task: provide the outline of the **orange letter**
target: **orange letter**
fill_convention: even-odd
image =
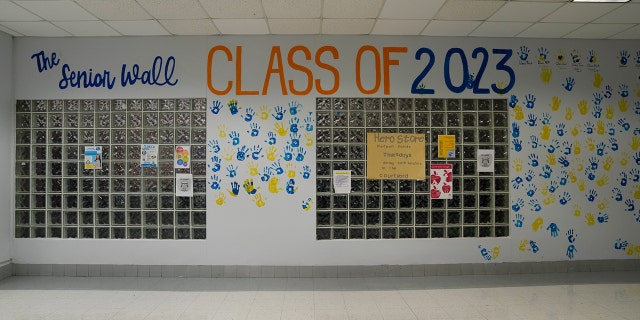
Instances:
[[[356,64],[356,83],[360,91],[364,94],[372,94],[376,93],[379,89],[380,83],[380,55],[376,48],[369,45],[367,45],[360,48],[357,55]],[[361,64],[362,54],[366,51],[370,51],[373,53],[375,61],[375,84],[373,88],[369,90],[364,89],[362,85],[361,72]]]
[[[295,89],[293,80],[288,81],[291,92],[296,95],[305,95],[309,94],[312,88],[313,84],[313,75],[310,69],[302,65],[300,65],[294,62],[293,58],[296,51],[302,51],[307,61],[311,59],[311,52],[307,47],[303,46],[295,46],[289,50],[288,57],[288,63],[292,69],[300,71],[307,75],[307,85],[306,89],[300,91]]]
[[[225,95],[229,93],[231,89],[232,85],[232,81],[228,81],[228,86],[223,90],[218,90],[213,87],[212,80],[212,73],[213,59],[215,52],[220,50],[226,54],[228,61],[232,61],[232,56],[230,51],[227,47],[223,46],[216,46],[211,48],[208,55],[207,68],[207,81],[208,87],[211,92],[216,95]]]
[[[323,46],[318,49],[315,56],[315,62],[317,66],[328,71],[332,73],[334,77],[334,85],[331,89],[326,90],[322,88],[320,79],[316,79],[315,82],[317,89],[318,93],[325,95],[330,95],[336,93],[339,88],[340,78],[339,71],[334,67],[321,61],[320,59],[323,53],[327,51],[331,53],[334,59],[339,59],[339,53],[337,49],[333,46]]]
[[[236,94],[239,95],[258,95],[260,91],[254,90],[256,91],[242,91],[242,46],[237,46],[236,49],[236,58],[237,56],[236,65]]]
[[[383,47],[383,53],[384,77],[384,94],[389,96],[390,92],[390,79],[389,81],[390,73],[390,65],[399,65],[399,60],[390,60],[390,52],[395,52],[406,53],[408,49],[405,47]]]
[[[280,83],[282,91],[282,95],[287,95],[286,85],[285,81],[285,77],[283,67],[282,57],[281,53],[280,46],[273,46],[271,51],[268,69],[266,73],[265,78],[263,85],[262,95],[267,95],[270,78],[271,74],[275,73],[279,74],[280,78]],[[277,57],[277,61],[278,67],[276,68],[273,67],[274,61]]]

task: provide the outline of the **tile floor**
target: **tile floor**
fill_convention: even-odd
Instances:
[[[376,278],[241,278],[237,279],[157,278],[136,278],[48,277],[18,276],[0,280],[0,319],[221,319],[281,320],[332,319],[366,320],[387,319],[470,319],[640,319],[640,271],[627,272],[598,272],[547,274]]]

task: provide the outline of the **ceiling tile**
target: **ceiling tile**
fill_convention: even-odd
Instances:
[[[388,35],[419,35],[424,28],[428,21],[429,20],[401,20],[381,19],[377,19],[371,34]]]
[[[321,19],[269,19],[268,21],[269,29],[272,34],[319,34],[321,30]]]
[[[576,23],[586,23],[594,20],[619,7],[621,4],[601,3],[568,3],[540,21],[545,22]]]
[[[198,0],[210,17],[224,19],[248,19],[263,18],[264,16],[260,0],[235,0],[231,1],[227,0]]]
[[[484,22],[469,35],[471,36],[494,37],[512,37],[516,35],[524,30],[532,24],[528,22]]]
[[[582,26],[584,24],[578,23],[536,23],[516,36],[518,37],[541,38],[560,38],[565,35]]]
[[[375,19],[322,19],[322,34],[352,34],[354,35],[369,34],[371,31],[375,22]]]
[[[383,19],[430,19],[435,15],[446,0],[432,0],[428,1],[420,0],[395,0],[393,1],[386,1],[380,13],[379,17]]]
[[[9,1],[0,1],[0,21],[38,21],[42,19],[36,15],[17,5]]]
[[[536,22],[548,15],[563,5],[562,3],[547,2],[543,3],[537,2],[508,2],[487,20],[492,21],[508,21],[531,22]]]
[[[84,9],[73,1],[15,1],[15,3],[43,18],[47,20],[56,21],[75,21],[94,20],[98,20],[96,17]]]
[[[131,36],[171,35],[155,20],[136,20],[134,21],[104,21],[109,25],[117,31],[124,35]]]
[[[3,32],[12,36],[18,37],[23,36],[23,35],[2,25],[2,22],[0,22],[0,32]]]
[[[297,19],[308,18],[320,18],[322,11],[322,0],[262,0],[262,4],[266,15],[269,19],[276,18],[293,18]]]
[[[107,1],[103,0],[76,0],[77,3],[85,9],[93,14],[97,17],[103,20],[107,20],[122,21],[151,19],[152,17],[134,0],[111,0]]]
[[[439,12],[435,15],[434,19],[441,20],[485,20],[495,13],[499,8],[506,3],[503,1],[491,1],[469,0],[448,0],[441,8]]]
[[[218,30],[213,23],[212,19],[202,19],[194,20],[188,19],[190,20],[158,20],[164,27],[169,32],[174,35],[210,35],[219,34]]]
[[[621,32],[612,36],[611,39],[640,39],[640,25],[638,25],[634,27]]]
[[[197,0],[174,0],[170,1],[162,0],[138,0],[137,2],[149,13],[156,19],[200,19],[209,18],[208,14],[202,8]]]
[[[604,39],[608,38],[625,30],[633,26],[632,24],[587,24],[564,36],[564,38],[570,38],[593,39]]]
[[[25,36],[42,37],[57,37],[70,36],[70,34],[47,21],[38,21],[36,22],[3,22],[3,25]]]
[[[121,35],[108,25],[101,21],[60,21],[53,23],[74,36],[117,36]]]
[[[221,34],[234,34],[238,35],[255,34],[269,34],[268,26],[265,19],[213,19],[214,22]]]
[[[483,22],[479,21],[451,21],[435,20],[431,20],[425,29],[422,33],[422,35],[437,36],[466,36],[479,26]]]
[[[640,3],[628,3],[610,12],[605,15],[594,21],[596,23],[638,23],[639,21],[638,17],[640,17]]]
[[[376,18],[383,4],[383,0],[353,0],[349,1],[341,0],[325,0],[323,10],[323,18],[336,18],[349,19],[372,18]]]

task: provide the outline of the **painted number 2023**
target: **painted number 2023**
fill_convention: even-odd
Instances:
[[[471,59],[481,59],[479,68],[474,74],[469,71],[469,66],[466,55],[463,49],[459,48],[452,48],[447,51],[444,60],[444,81],[448,89],[455,93],[460,93],[467,89],[472,89],[474,94],[490,94],[490,89],[486,87],[482,87],[481,82],[489,61],[489,53],[487,49],[479,46],[472,51]],[[492,49],[493,55],[500,55],[501,59],[495,64],[495,69],[499,71],[505,71],[508,75],[508,82],[504,85],[500,85],[493,83],[490,87],[492,91],[498,94],[503,94],[509,92],[513,87],[515,83],[515,73],[513,69],[506,64],[514,52],[510,49]],[[436,90],[427,88],[422,83],[422,82],[435,64],[436,58],[434,52],[428,48],[420,48],[415,55],[415,60],[421,60],[425,55],[427,60],[425,67],[413,82],[411,89],[411,93],[416,94],[434,94]],[[450,67],[452,63],[459,63],[462,71],[461,79],[452,79]]]

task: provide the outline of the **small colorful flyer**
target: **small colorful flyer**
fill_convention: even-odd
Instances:
[[[183,197],[193,197],[193,178],[192,174],[176,174],[176,181],[175,185],[176,189],[176,196]]]
[[[174,168],[178,169],[181,168],[189,168],[190,166],[190,146],[176,146],[175,149],[175,155]]]
[[[477,172],[494,172],[494,149],[477,149]]]
[[[334,189],[335,193],[351,193],[351,170],[333,170],[333,181]]]
[[[102,169],[102,146],[86,146],[84,154],[85,154],[85,163],[84,168],[87,169],[99,170]]]
[[[438,135],[438,158],[455,158],[455,135]]]
[[[453,164],[430,164],[430,194],[432,199],[452,199],[453,195],[452,191],[453,191]]]
[[[154,168],[157,167],[158,157],[158,144],[142,144],[141,147],[141,162],[140,167],[150,167]]]

